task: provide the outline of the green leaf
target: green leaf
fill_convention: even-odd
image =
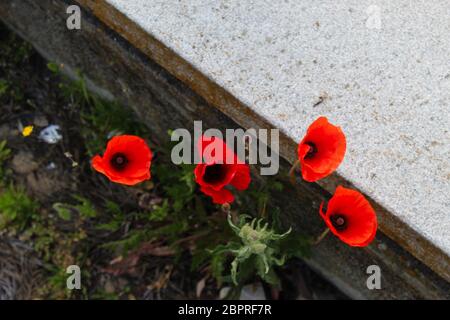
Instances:
[[[100,230],[104,230],[113,232],[118,230],[120,228],[121,224],[119,221],[114,221],[114,220],[107,223],[101,224],[96,227],[96,228]]]
[[[7,81],[3,79],[0,79],[0,97],[4,95],[7,91],[9,87],[9,85]]]
[[[112,201],[108,200],[106,200],[105,204],[107,213],[114,216],[123,216],[123,214],[119,205],[116,203]]]
[[[258,272],[258,274],[264,281],[273,286],[280,287],[280,280],[279,278],[273,269],[271,269],[266,273],[262,273]]]
[[[57,213],[60,218],[66,221],[69,221],[71,218],[71,213],[70,209],[65,206],[64,204],[60,203],[54,203],[53,206],[53,208]]]
[[[24,230],[29,224],[36,215],[37,217],[38,204],[28,196],[23,189],[14,187],[13,185],[9,185],[8,187],[4,188],[0,194],[0,229],[9,224],[16,226],[18,230]]]
[[[9,158],[11,154],[11,150],[5,145],[7,145],[7,141],[5,140],[1,141],[0,142],[0,164]]]
[[[296,233],[292,233],[278,243],[278,251],[281,252],[287,256],[287,258],[295,257],[298,258],[302,258],[309,257],[311,248],[310,239],[300,234]]]
[[[56,63],[52,62],[49,62],[47,65],[48,69],[53,73],[59,73],[59,67]]]
[[[157,206],[150,212],[149,219],[151,221],[162,221],[167,218],[167,217],[169,213],[169,204],[168,199],[164,199],[162,206]]]
[[[93,205],[89,200],[84,198],[76,195],[72,197],[80,202],[80,204],[77,204],[74,208],[79,212],[80,216],[84,217],[85,218],[93,218],[97,216],[97,213],[94,206]]]
[[[237,276],[239,262],[238,258],[236,258],[232,261],[231,266],[231,278],[233,282],[236,286],[238,285]]]
[[[224,266],[227,259],[226,255],[222,253],[214,255],[213,255],[211,259],[211,272],[213,276],[217,279],[219,284],[223,283],[222,282],[222,276],[224,272],[225,267]]]

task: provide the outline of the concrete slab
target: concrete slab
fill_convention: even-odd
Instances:
[[[336,184],[344,181],[352,184],[369,196],[390,214],[446,255],[450,256],[450,39],[450,4],[442,1],[347,1],[338,3],[331,1],[315,1],[313,6],[310,1],[218,1],[196,0],[189,1],[107,0],[102,4],[111,6],[124,15],[130,24],[120,26],[127,39],[139,34],[135,29],[136,25],[181,58],[176,64],[168,67],[180,78],[187,77],[181,60],[234,96],[256,116],[260,116],[267,125],[279,128],[291,140],[288,154],[284,148],[283,156],[291,160],[295,157],[293,146],[302,136],[309,123],[320,115],[325,115],[333,122],[343,127],[348,139],[348,151],[344,162],[333,179],[321,183],[332,192]],[[403,242],[408,247],[410,234],[403,235],[403,230],[394,230],[386,222],[390,219],[382,219],[381,228],[394,237],[404,237]],[[239,113],[224,100],[224,111],[240,123]],[[424,261],[427,249],[426,245],[408,248]],[[209,89],[198,86],[196,90],[208,97]],[[191,81],[195,81],[195,73],[191,73]],[[172,64],[171,57],[164,64]]]

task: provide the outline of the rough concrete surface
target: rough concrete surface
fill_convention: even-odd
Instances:
[[[209,78],[295,141],[301,138],[310,122],[320,115],[324,115],[344,129],[348,140],[348,148],[345,160],[337,172],[340,177],[354,185],[426,239],[450,256],[450,37],[450,3],[443,1],[313,1],[190,1],[106,0],[114,7]]]

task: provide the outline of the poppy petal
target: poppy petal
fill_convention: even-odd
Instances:
[[[213,163],[222,164],[233,164],[237,163],[237,157],[234,153],[226,144],[223,140],[216,136],[207,136],[203,135],[199,140],[197,145],[200,156],[203,160],[203,162],[209,164]]]
[[[150,167],[150,165],[152,158],[152,153],[150,149],[142,138],[135,136],[124,135],[122,136],[113,137],[109,142],[107,148],[111,145],[108,154],[105,154],[104,158],[110,161],[114,154],[121,153],[125,154],[127,156],[129,163],[125,169],[121,173],[122,176],[133,177],[138,177],[145,176]]]
[[[230,184],[236,188],[236,189],[241,191],[247,189],[251,181],[250,173],[250,169],[248,165],[244,164],[240,165],[236,165],[237,168],[236,173]]]
[[[143,139],[139,137],[130,135],[122,135],[120,136],[116,136],[110,139],[103,157],[97,155],[92,158],[92,167],[99,172],[107,176],[111,181],[128,185],[133,185],[151,178],[150,170],[152,155],[151,150]],[[119,168],[113,165],[113,160],[118,154],[125,159],[126,164]]]
[[[141,176],[129,176],[117,175],[113,172],[108,172],[110,173],[105,174],[112,182],[121,183],[119,184],[129,185],[131,186],[151,178],[151,175],[149,171],[147,172]]]
[[[103,162],[103,158],[98,155],[96,155],[92,160],[92,167],[97,171],[103,174],[105,174],[104,164]]]
[[[195,177],[198,184],[202,186],[206,186],[215,190],[220,190],[230,183],[234,177],[236,173],[236,169],[235,165],[219,164],[213,164],[201,164],[197,165],[194,171]]]
[[[218,191],[208,187],[204,186],[203,185],[200,189],[203,193],[211,197],[212,197],[213,203],[218,204],[232,203],[234,201],[234,197],[232,193],[228,190],[227,189],[223,189]]]
[[[320,214],[332,232],[341,240],[351,246],[367,246],[375,238],[378,223],[375,212],[370,204],[362,194],[356,191],[339,186],[333,196],[328,203],[327,213],[323,213],[323,203],[320,208]],[[346,220],[347,226],[344,230],[338,232],[329,218],[336,214],[342,215]]]
[[[333,125],[329,123],[326,117],[320,117],[310,125],[305,136],[299,144],[298,149],[298,155],[301,166],[303,179],[310,182],[314,182],[327,176],[337,169],[344,157],[346,149],[346,141],[345,136],[341,128]]]
[[[238,190],[243,190],[247,189],[251,179],[248,165],[239,163],[237,156],[225,143],[222,139],[215,137],[202,136],[198,142],[198,149],[204,162],[197,165],[194,171],[196,181],[200,186],[200,190],[213,198],[213,202],[220,204],[234,202],[234,195],[228,190],[224,188],[229,185],[233,186]]]

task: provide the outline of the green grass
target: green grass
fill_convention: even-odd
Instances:
[[[9,87],[9,86],[8,82],[4,79],[0,79],[0,98],[7,93],[7,91]]]
[[[22,189],[11,184],[0,189],[0,230],[5,231],[12,235],[20,236],[23,241],[29,241],[44,263],[44,269],[46,272],[47,278],[43,287],[38,290],[42,297],[57,299],[64,299],[71,298],[74,292],[67,289],[65,280],[67,276],[65,273],[65,269],[70,261],[78,263],[85,260],[86,245],[82,242],[87,238],[84,229],[63,230],[56,226],[56,222],[40,204],[28,196],[23,189]],[[92,216],[92,208],[85,201],[81,204],[76,205],[82,216]]]
[[[152,164],[152,182],[147,185],[142,184],[132,189],[161,200],[147,207],[141,207],[137,203],[125,205],[111,193],[107,196],[99,192],[93,197],[95,187],[79,190],[80,194],[70,195],[46,208],[28,197],[24,191],[9,182],[0,187],[0,227],[23,236],[34,244],[34,248],[45,262],[48,278],[42,292],[45,297],[58,298],[71,298],[75,295],[65,288],[65,269],[68,263],[75,262],[83,269],[91,270],[93,261],[87,268],[90,253],[94,248],[109,251],[111,258],[120,255],[126,256],[137,251],[143,244],[154,241],[168,247],[174,251],[173,259],[174,265],[188,254],[191,258],[191,270],[195,275],[200,270],[208,270],[220,286],[226,284],[236,289],[251,281],[259,278],[273,285],[279,284],[276,270],[289,258],[304,256],[307,251],[308,240],[293,232],[282,236],[286,232],[281,225],[279,208],[269,204],[272,194],[282,190],[281,183],[274,181],[236,195],[237,199],[232,208],[232,214],[237,217],[248,214],[259,220],[263,219],[268,225],[265,230],[242,218],[237,225],[229,224],[226,213],[218,206],[212,204],[210,199],[199,192],[194,179],[194,165],[173,165],[170,160],[170,142],[164,147],[157,146],[156,159]],[[108,139],[114,134],[135,134],[148,139],[151,135],[146,127],[135,120],[133,113],[116,102],[103,99],[90,92],[80,72],[77,80],[71,81],[63,76],[58,65],[49,62],[48,67],[60,83],[59,87],[61,96],[73,105],[79,126],[79,131],[86,154],[81,155],[80,163],[88,163],[91,156],[104,151]],[[11,153],[5,142],[0,142],[0,179],[6,182],[8,174],[3,168]],[[104,298],[111,297],[118,298],[118,293],[107,294],[100,288],[90,293],[90,297]],[[104,233],[104,242],[97,243],[87,235],[93,233]],[[98,175],[87,166],[83,166],[87,181],[90,175]],[[9,85],[0,83],[0,93],[10,91]],[[131,188],[114,186],[126,195]],[[258,241],[250,241],[249,235],[258,234]],[[86,271],[84,278],[90,280],[90,274]],[[80,296],[89,297],[85,290]],[[25,50],[21,58],[25,58]]]
[[[149,134],[148,130],[145,126],[134,119],[132,112],[115,101],[110,101],[102,98],[94,94],[89,91],[84,77],[81,72],[77,72],[77,80],[68,79],[62,72],[61,67],[54,63],[48,63],[48,69],[63,80],[59,85],[61,92],[66,99],[74,102],[75,106],[79,108],[81,123],[81,135],[83,136],[88,156],[92,156],[104,150],[106,143],[112,135],[131,134],[140,136],[144,136]]]
[[[219,283],[227,282],[227,284],[240,286],[257,275],[265,281],[275,285],[280,284],[274,267],[282,266],[288,258],[304,256],[308,251],[308,239],[294,233],[280,237],[276,235],[285,232],[281,226],[279,208],[268,205],[272,192],[282,190],[282,184],[276,181],[264,184],[258,189],[251,188],[244,196],[238,196],[240,207],[235,210],[236,214],[249,213],[266,221],[272,227],[266,232],[272,236],[264,253],[259,255],[246,255],[241,253],[247,251],[249,246],[238,233],[232,231],[223,212],[218,207],[211,204],[210,200],[197,192],[193,172],[195,165],[174,166],[168,157],[171,145],[169,144],[159,153],[159,161],[152,164],[153,181],[160,187],[162,202],[149,211],[141,210],[126,214],[121,211],[118,205],[110,200],[104,205],[109,213],[110,220],[97,225],[99,229],[116,232],[126,223],[131,226],[129,232],[121,238],[103,244],[102,247],[126,255],[131,251],[138,249],[142,244],[151,241],[163,241],[176,252],[175,261],[180,257],[181,253],[187,250],[183,239],[196,238],[196,248],[192,253],[192,271],[209,266],[212,274]],[[81,105],[82,132],[89,156],[104,150],[109,135],[122,133],[139,135],[145,137],[149,134],[148,130],[134,119],[131,113],[117,103],[101,99],[87,91],[83,77],[79,74],[79,80],[62,86],[64,94]],[[57,66],[48,65],[53,72],[58,72]],[[230,260],[234,255],[234,263],[230,265]],[[242,223],[239,228],[248,226]],[[238,260],[240,267],[236,268]]]
[[[17,231],[23,231],[28,226],[32,219],[38,215],[38,204],[28,196],[26,194],[21,188],[15,187],[13,185],[9,185],[1,189],[0,198],[0,230],[13,223]]]
[[[7,141],[5,140],[1,141],[0,142],[0,184],[4,183],[6,176],[5,162],[10,158],[11,154],[11,148],[10,150],[7,146]]]
[[[31,45],[21,40],[18,36],[13,33],[8,31],[4,25],[0,23],[0,68],[2,71],[0,81],[0,102],[4,102],[5,98],[9,100],[8,102],[25,102],[23,92],[18,88],[17,84],[14,80],[18,74],[20,74],[23,65],[26,64],[33,51]]]

